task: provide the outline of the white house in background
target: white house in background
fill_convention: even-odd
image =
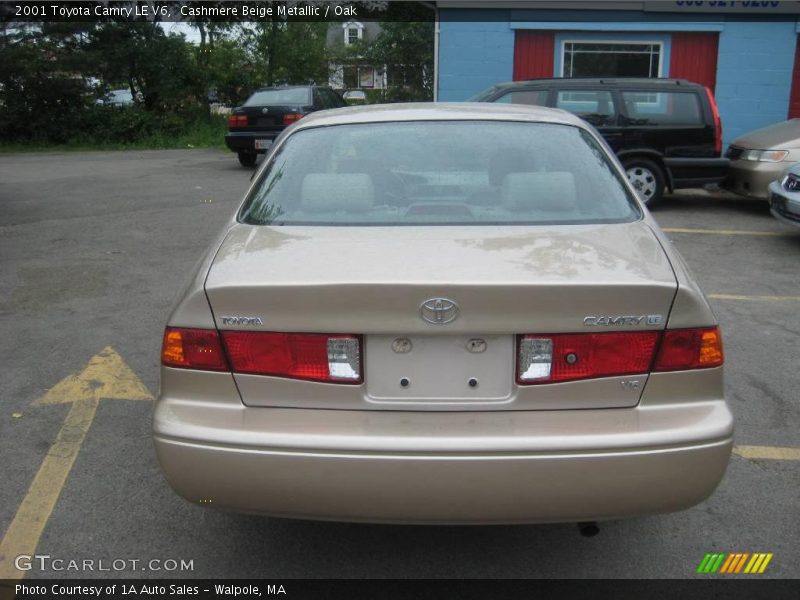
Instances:
[[[374,65],[364,60],[354,59],[340,64],[332,62],[329,66],[329,85],[335,89],[345,91],[360,89],[360,90],[383,89],[387,88],[387,71],[385,65]],[[368,21],[366,22],[351,21],[343,23],[334,23],[329,26],[326,43],[329,48],[346,47],[361,41],[374,40],[382,30],[380,23]]]

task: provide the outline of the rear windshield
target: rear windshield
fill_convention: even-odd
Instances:
[[[246,223],[281,225],[524,225],[554,223],[603,223],[632,221],[639,217],[638,209],[604,150],[587,132],[575,126],[533,123],[476,121],[425,121],[343,125],[305,129],[290,135],[272,158],[243,207],[240,217]]]
[[[622,91],[622,97],[628,117],[635,125],[703,125],[703,121],[700,104],[697,94],[692,92],[661,92],[639,91]]]
[[[248,98],[244,105],[245,106],[282,105],[302,105],[311,103],[309,88],[289,88],[287,89],[275,89],[258,91]]]

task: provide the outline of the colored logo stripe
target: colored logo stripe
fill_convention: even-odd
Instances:
[[[762,574],[773,557],[773,553],[707,553],[704,557],[697,569],[696,573],[711,574],[719,573],[722,574]]]

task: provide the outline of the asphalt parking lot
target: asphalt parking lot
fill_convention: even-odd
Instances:
[[[34,565],[27,578],[46,577],[432,577],[692,577],[707,552],[766,552],[775,554],[763,577],[797,577],[800,552],[800,452],[773,449],[800,449],[800,343],[798,259],[800,255],[800,232],[774,221],[762,203],[702,193],[669,197],[655,213],[711,298],[725,337],[728,397],[737,420],[736,454],[719,489],[708,501],[686,512],[602,524],[599,537],[582,538],[574,525],[463,527],[389,526],[306,522],[222,513],[184,502],[169,489],[158,470],[150,437],[151,395],[157,395],[160,342],[168,310],[192,266],[240,200],[250,177],[231,154],[208,150],[0,155],[0,501],[1,565],[32,546],[38,554],[68,560],[192,561],[193,571],[143,571],[140,565],[93,573]],[[52,388],[81,393],[82,372],[97,355],[114,381],[99,381],[116,392],[98,402],[86,436],[78,447],[69,445],[70,431],[58,437],[74,405],[69,394],[46,394]],[[57,475],[44,474],[31,504],[30,490],[44,459],[69,460],[76,458],[62,484]],[[27,497],[26,514],[17,514]]]

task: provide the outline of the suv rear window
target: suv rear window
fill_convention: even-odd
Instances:
[[[310,88],[289,88],[287,89],[281,89],[261,90],[256,92],[245,102],[244,106],[284,105],[300,105],[311,104],[310,92]]]
[[[628,117],[634,125],[704,125],[700,104],[697,94],[692,92],[662,92],[640,91],[622,91],[622,97]]]
[[[294,225],[533,225],[549,223],[599,223],[626,222],[638,219],[640,213],[605,151],[586,130],[570,125],[497,121],[423,121],[339,125],[304,129],[289,136],[273,156],[242,209],[240,219],[250,224]]]

